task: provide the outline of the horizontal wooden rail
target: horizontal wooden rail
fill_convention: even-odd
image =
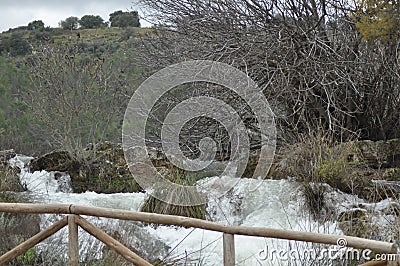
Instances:
[[[0,203],[0,212],[23,213],[32,213],[43,214],[47,213],[60,214],[70,214],[85,215],[125,220],[137,221],[156,224],[172,225],[198,228],[235,235],[233,234],[293,240],[319,243],[333,245],[337,244],[338,239],[342,238],[347,241],[347,246],[359,249],[369,249],[377,253],[397,253],[397,244],[342,235],[323,234],[319,233],[295,231],[293,230],[277,229],[260,227],[234,226],[226,225],[219,223],[197,219],[178,216],[157,214],[115,209],[62,204],[40,204],[18,203]]]

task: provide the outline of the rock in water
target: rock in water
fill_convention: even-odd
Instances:
[[[41,170],[49,171],[70,172],[79,170],[80,164],[78,161],[73,159],[67,151],[54,151],[32,160],[29,165],[30,172],[39,171],[43,171]]]

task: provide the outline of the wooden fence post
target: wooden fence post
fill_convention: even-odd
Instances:
[[[234,235],[232,234],[223,233],[223,254],[224,266],[234,266],[235,264],[235,252]]]
[[[69,235],[68,250],[69,266],[78,266],[79,264],[79,252],[78,231],[78,227],[74,217],[77,216],[73,214],[69,214],[68,217],[68,225]]]

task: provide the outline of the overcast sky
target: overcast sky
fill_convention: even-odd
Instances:
[[[33,20],[42,20],[46,26],[57,27],[59,21],[71,16],[75,16],[80,18],[84,15],[99,15],[106,21],[108,21],[110,13],[117,10],[130,11],[135,9],[131,0],[111,0],[107,1],[85,0],[66,0],[62,1],[58,0],[0,0],[0,32],[8,30],[8,29],[26,25]],[[141,26],[148,26],[150,25],[141,19]]]

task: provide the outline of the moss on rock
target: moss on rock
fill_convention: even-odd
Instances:
[[[106,142],[95,145],[91,145],[84,150],[84,159],[79,160],[70,155],[67,151],[54,151],[31,161],[30,166],[30,171],[39,171],[41,170],[66,172],[70,175],[72,188],[75,193],[81,193],[87,191],[93,191],[99,193],[139,192],[141,189],[128,169],[124,156],[122,145]]]
[[[71,178],[71,182],[74,192],[78,193],[88,191],[94,191],[98,193],[115,193],[138,192],[142,190],[130,172],[125,161],[124,154],[121,144],[114,144],[106,142],[93,146],[88,147],[85,151],[87,155],[87,160],[81,163],[79,168],[74,171],[69,171]]]

